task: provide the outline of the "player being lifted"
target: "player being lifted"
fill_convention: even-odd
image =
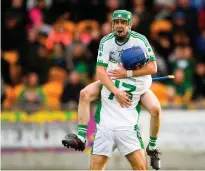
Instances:
[[[146,150],[148,155],[151,157],[151,166],[155,169],[160,169],[160,164],[159,153],[156,147],[156,143],[160,127],[160,122],[161,110],[159,102],[157,98],[149,88],[151,84],[151,74],[155,74],[157,71],[156,60],[150,45],[145,36],[135,32],[131,31],[132,14],[125,10],[118,10],[113,13],[112,22],[113,33],[106,36],[102,39],[99,47],[97,65],[97,75],[99,80],[89,85],[80,92],[80,100],[78,110],[78,135],[72,134],[67,135],[65,139],[62,142],[64,146],[83,151],[85,147],[85,142],[88,122],[90,118],[90,103],[93,101],[98,99],[101,91],[101,102],[96,112],[95,120],[97,123],[97,130],[94,142],[91,166],[92,169],[102,169],[116,144],[121,153],[127,157],[134,169],[146,169],[145,155],[143,153],[143,144],[140,137],[133,133],[134,128],[138,132],[137,122],[139,114],[134,108],[139,105],[139,101],[147,109],[151,115],[150,126],[150,140]],[[136,46],[141,48],[149,59],[147,64],[138,69],[132,70],[126,70],[122,66],[118,67],[121,53],[125,50]],[[129,97],[130,93],[132,97],[132,102]],[[115,81],[110,79],[110,77],[116,79]],[[114,135],[117,142],[114,141]],[[102,90],[99,89],[102,85]]]

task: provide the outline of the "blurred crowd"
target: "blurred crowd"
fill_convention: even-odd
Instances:
[[[117,9],[127,9],[133,13],[133,30],[146,36],[154,50],[157,59],[158,69],[157,77],[174,73],[175,77],[174,81],[153,82],[152,89],[157,96],[164,107],[172,105],[191,108],[205,105],[205,0],[7,0],[2,2],[1,61],[1,101],[3,109],[10,109],[15,107],[26,109],[30,112],[43,107],[56,108],[75,108],[78,103],[80,90],[90,83],[96,80],[95,75],[95,71],[98,46],[101,38],[112,31],[110,19],[113,11]]]

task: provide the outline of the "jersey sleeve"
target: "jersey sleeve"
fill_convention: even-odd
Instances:
[[[108,41],[105,41],[103,38],[100,43],[98,51],[97,64],[98,66],[102,66],[106,67],[108,66],[109,58],[109,52],[110,50]]]
[[[144,35],[144,39],[143,40],[146,47],[145,48],[146,53],[149,59],[149,61],[156,61],[156,58],[151,46],[146,37]]]
[[[149,61],[156,61],[156,58],[151,46],[147,39],[144,35],[138,34],[135,33],[134,35],[132,32],[133,37],[138,39],[136,40],[141,42],[140,45],[144,52],[146,53],[147,57],[148,59],[149,57]]]

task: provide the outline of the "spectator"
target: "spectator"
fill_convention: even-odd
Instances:
[[[20,58],[18,58],[18,61],[20,65],[24,68],[24,67],[26,64],[26,48],[25,50],[26,44],[26,32],[24,27],[17,17],[12,13],[6,15],[5,23],[2,28],[2,47],[1,47],[3,51],[17,51],[18,55],[19,53]]]
[[[65,107],[71,108],[76,108],[79,101],[80,93],[80,91],[84,88],[85,84],[84,86],[80,81],[80,76],[78,72],[74,71],[69,74],[69,79],[65,84],[63,90],[63,92],[61,96],[61,102],[64,108]]]
[[[187,33],[191,39],[192,41],[194,37],[198,34],[197,19],[197,10],[193,7],[191,6],[190,1],[191,0],[178,0],[178,6],[176,10],[176,11],[180,11],[184,13],[185,21],[185,25],[184,29],[188,30],[187,31]]]
[[[166,20],[155,20],[157,21],[153,21],[150,26],[150,35],[152,39],[156,41],[159,37],[159,33],[162,32],[172,32],[173,23],[170,22],[172,21]]]
[[[39,78],[39,83],[41,84],[46,82],[47,80],[49,67],[51,66],[51,59],[49,58],[49,54],[47,49],[45,48],[44,44],[45,40],[45,36],[39,33],[37,29],[32,29],[28,31],[28,35],[27,40],[28,38],[27,51],[27,55],[26,64],[28,64],[24,67],[25,73],[31,72],[33,71],[38,74]]]
[[[90,60],[94,62],[96,62],[97,58],[98,48],[100,41],[100,34],[99,30],[93,30],[91,33],[92,40],[91,41],[87,47],[90,55],[88,56],[90,56]]]
[[[19,25],[18,20],[14,14],[8,14],[6,17],[5,24],[3,28],[2,29],[2,49],[5,50],[16,50],[20,51],[22,47],[26,41],[26,33],[24,29]]]
[[[184,46],[182,45],[177,45],[173,51],[168,57],[169,63],[172,63],[178,59],[182,58],[184,54]]]
[[[2,101],[3,103],[3,107],[6,108],[12,108],[14,105],[15,107],[17,95],[19,94],[19,90],[21,89],[22,79],[22,68],[17,64],[12,64],[8,63],[8,61],[4,59],[5,57],[3,56],[1,60],[2,68],[2,77],[3,81],[2,83],[2,87],[4,87],[4,96]]]
[[[22,77],[23,73],[22,75],[22,67],[18,64],[14,64],[16,65],[11,65],[10,68],[10,76],[11,80],[10,85],[12,86],[16,86],[22,83],[22,79],[23,81]]]
[[[16,102],[16,97],[18,97],[23,88],[27,86],[27,82],[22,82],[24,73],[34,72],[38,75],[39,81],[39,85],[43,85],[43,90],[47,96],[46,106],[60,108],[60,101],[63,89],[64,80],[67,78],[67,72],[77,72],[80,82],[85,85],[96,79],[95,74],[95,67],[98,48],[100,39],[104,36],[112,32],[111,19],[112,12],[117,9],[127,9],[133,13],[133,30],[143,34],[150,40],[157,59],[158,69],[157,75],[165,75],[176,72],[179,76],[179,70],[183,70],[183,83],[177,84],[180,82],[175,80],[175,86],[184,88],[183,84],[187,85],[194,86],[194,94],[192,99],[196,102],[204,97],[201,85],[203,85],[203,69],[202,65],[205,59],[205,45],[204,41],[205,33],[205,24],[204,20],[205,16],[205,8],[203,0],[134,0],[130,1],[122,0],[35,0],[28,1],[22,0],[11,0],[2,2],[2,76],[5,83],[5,98],[3,105],[7,107],[12,107]],[[168,92],[166,85],[168,83],[164,81],[154,85],[156,92],[160,89],[159,88],[163,89],[160,98],[166,103],[173,98],[166,97]],[[195,61],[199,62],[195,69]],[[31,24],[29,29],[27,29],[28,24]]]
[[[192,97],[194,101],[199,100],[203,100],[201,99],[205,100],[205,64],[200,62],[196,65],[196,68],[194,76],[194,88],[193,97]]]
[[[55,43],[61,43],[64,45],[62,46],[67,46],[71,44],[72,40],[72,35],[64,29],[63,22],[60,20],[58,21],[54,24],[53,29],[48,36],[47,40],[46,41],[46,47],[48,50],[52,50]]]
[[[116,10],[120,8],[120,1],[118,0],[106,0],[106,4],[107,10],[106,11],[110,12],[114,12]]]
[[[168,0],[170,1],[164,0],[156,0],[154,1],[155,5],[155,9],[156,8],[158,13],[156,14],[155,19],[158,20],[168,19],[169,21],[171,18],[171,16],[173,12],[176,8],[177,5],[176,0]]]
[[[176,51],[175,57],[176,57],[173,63],[172,64],[172,71],[175,72],[175,70],[179,69],[183,70],[184,74],[184,82],[187,84],[193,85],[192,84],[193,75],[195,66],[195,61],[194,61],[191,47],[187,46],[182,49],[178,49],[178,51]]]
[[[201,34],[200,35],[196,37],[196,48],[198,52],[198,56],[197,54],[198,59],[204,61],[205,63],[205,28],[201,30]]]
[[[39,30],[39,31],[48,35],[51,31],[51,27],[50,25],[45,23],[45,19],[47,15],[48,11],[46,7],[46,5],[45,0],[37,0],[35,7],[31,8],[29,11],[29,18],[31,22],[31,23],[28,27],[28,28],[33,29],[34,28]]]
[[[71,57],[72,59],[72,54],[75,48],[78,46],[83,47],[81,48],[86,49],[86,45],[84,44],[80,38],[80,34],[77,30],[75,33],[74,31],[73,39],[72,43],[68,46],[66,48],[67,57],[67,61],[70,61]]]
[[[184,31],[180,30],[173,33],[173,42],[175,46],[182,45],[186,45],[190,44],[190,39]]]
[[[158,39],[152,42],[153,45],[156,51],[159,55],[163,57],[164,61],[165,61],[167,66],[169,66],[168,56],[170,55],[173,50],[173,43],[171,39],[170,40],[171,35],[170,32],[159,32]],[[169,70],[168,71],[169,73]]]
[[[133,10],[133,18],[135,22],[135,25],[133,22],[133,30],[145,35],[147,38],[149,35],[149,27],[151,23],[151,22],[153,19],[153,17],[150,12],[146,10],[145,1],[146,0],[134,0],[133,3],[134,1],[132,12]]]
[[[51,108],[55,108],[55,109],[60,107],[60,99],[63,89],[63,85],[67,75],[67,72],[63,69],[60,67],[54,66],[56,67],[52,67],[49,69],[48,80],[42,87],[43,87],[43,91],[44,91],[47,98],[46,105],[47,106]]]
[[[158,68],[156,69],[158,70],[157,75],[159,76],[163,76],[168,74],[168,67],[166,62],[163,57],[158,54],[155,50],[153,46],[152,50],[153,49],[156,59]]]
[[[188,31],[186,27],[185,26],[186,22],[185,13],[182,11],[175,11],[172,16],[173,27],[173,31],[174,33],[177,32],[183,32],[181,31],[185,30],[185,33],[188,34]]]
[[[184,71],[180,69],[176,69],[174,73],[175,77],[174,81],[170,83],[169,88],[169,97],[170,101],[172,99],[173,101],[171,102],[179,106],[181,105],[187,107],[188,107],[189,104],[192,96],[192,86],[188,83],[184,81],[185,77],[184,76]]]
[[[28,22],[28,13],[26,11],[25,1],[23,0],[11,0],[11,7],[6,10],[6,15],[11,15],[15,16],[15,17],[17,20],[17,24],[22,30],[26,28],[25,27]]]
[[[66,56],[65,51],[65,50],[64,46],[60,43],[55,43],[52,51],[51,56],[53,63],[52,61],[52,65],[61,67],[65,69],[65,71],[67,66],[66,65],[65,54]]]
[[[88,50],[89,55],[88,68],[88,75],[90,79],[93,79],[93,77],[95,73],[95,69],[96,63],[98,52],[98,48],[100,41],[100,31],[98,30],[93,30],[91,33],[92,40],[88,46],[87,48]]]
[[[28,46],[27,50],[28,52],[27,51],[28,56],[26,62],[27,63],[26,70],[28,72],[32,70],[33,72],[33,70],[38,73],[42,72],[41,71],[41,67],[42,63],[40,56],[38,54],[38,50],[40,46],[39,42],[37,41],[38,35],[38,34],[37,30],[33,29],[31,30],[29,30],[28,35],[28,43],[27,47]]]
[[[38,84],[38,77],[36,73],[29,73],[27,77],[26,76],[25,84],[22,88],[22,89],[18,98],[18,100],[17,104],[22,108],[28,112],[28,113],[33,112],[41,108],[45,103],[46,102],[45,95],[42,88]]]

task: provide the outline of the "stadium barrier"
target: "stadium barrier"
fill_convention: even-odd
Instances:
[[[1,139],[2,161],[2,169],[88,169],[89,163],[89,156],[93,140],[93,137],[95,126],[93,115],[89,125],[88,131],[87,146],[85,153],[74,152],[63,147],[61,143],[62,138],[68,133],[77,131],[77,115],[76,111],[53,111],[41,111],[30,114],[23,112],[2,112],[1,117]],[[205,162],[205,143],[204,139],[205,135],[205,110],[163,110],[162,117],[162,124],[160,134],[158,141],[158,146],[162,152],[163,165],[163,169],[205,169],[204,160]],[[139,121],[139,125],[142,137],[146,146],[149,139],[149,125],[150,117],[148,113],[142,110]],[[116,150],[113,154],[113,156],[108,165],[108,169],[126,169],[130,167],[124,158]],[[58,161],[58,163],[53,162],[51,160]],[[76,162],[76,166],[72,165]]]

